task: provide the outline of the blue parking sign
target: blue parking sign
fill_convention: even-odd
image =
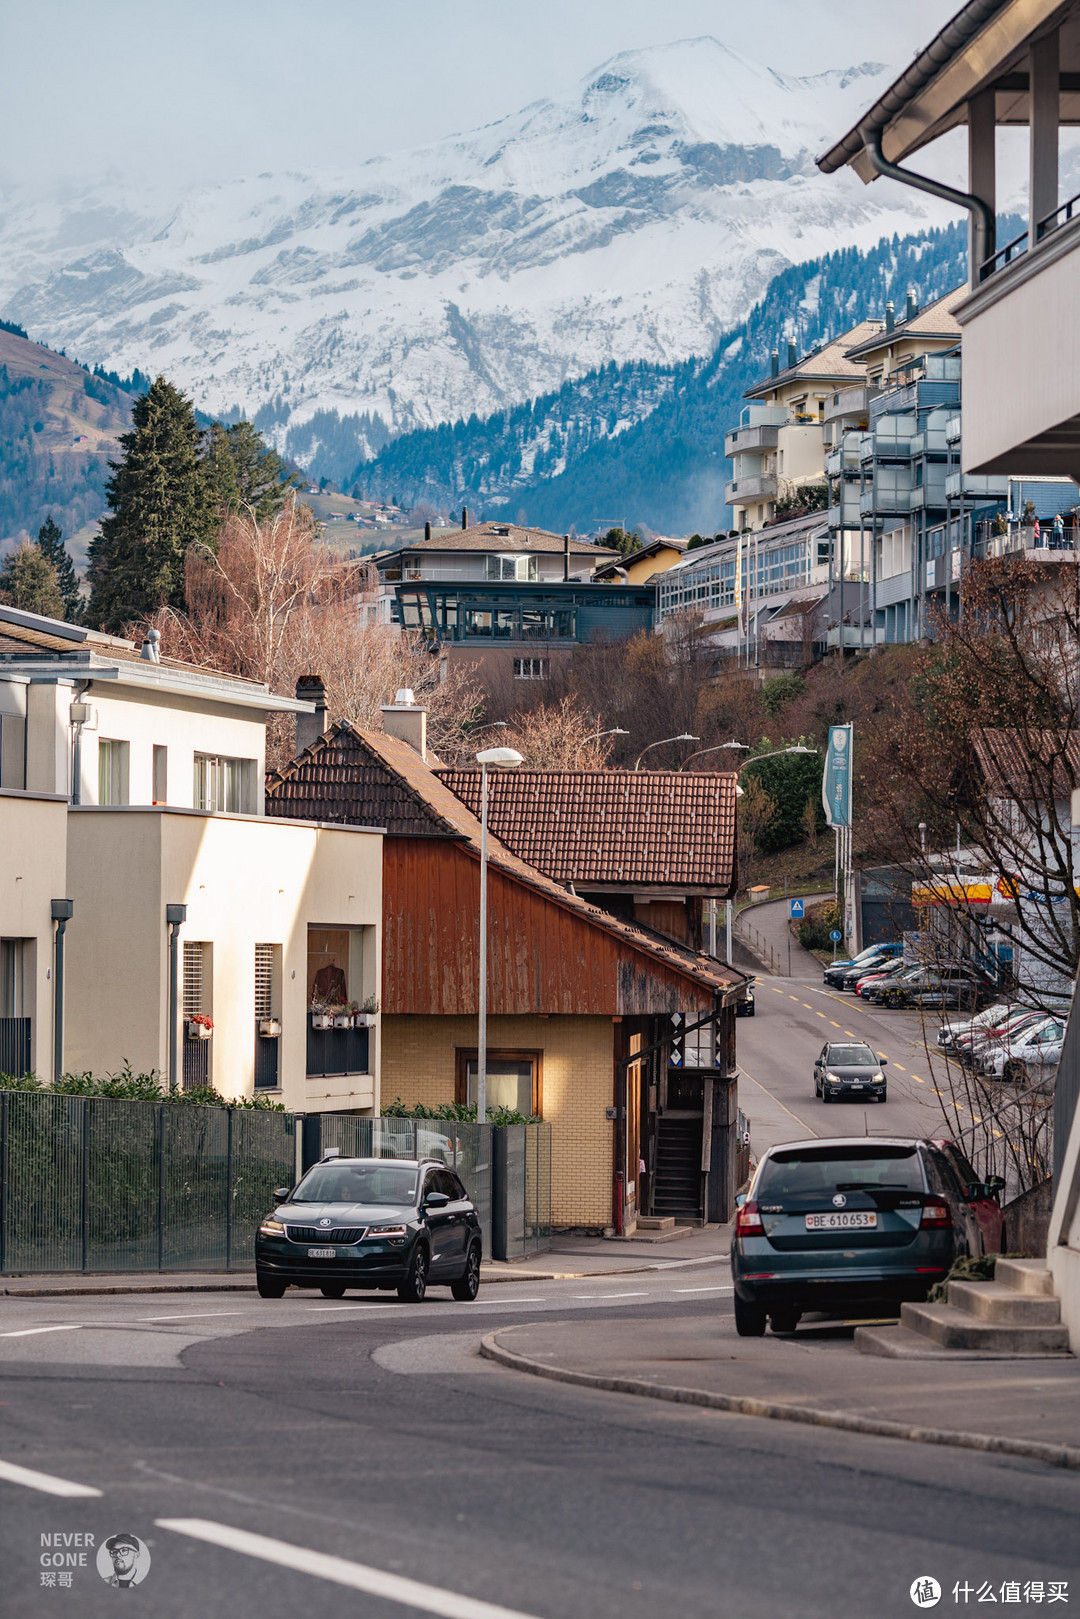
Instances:
[[[804,919],[804,901],[801,899],[792,899],[790,902],[790,919]]]
[[[836,943],[840,941],[842,937],[840,930],[832,929],[829,936],[831,942]]]

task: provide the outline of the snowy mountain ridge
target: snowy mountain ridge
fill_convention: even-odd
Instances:
[[[721,333],[743,317],[779,270],[845,244],[865,248],[894,231],[906,234],[947,217],[933,202],[882,182],[865,189],[851,174],[822,178],[812,157],[880,91],[889,72],[873,62],[798,79],[780,74],[707,37],[614,56],[567,94],[426,147],[379,157],[344,170],[260,175],[195,189],[179,199],[133,197],[115,180],[72,196],[0,198],[0,310],[44,341],[120,371],[163,371],[217,414],[239,407],[285,444],[317,453],[320,421],[354,418],[359,458],[401,431],[505,409],[612,361],[669,364],[711,351]]]

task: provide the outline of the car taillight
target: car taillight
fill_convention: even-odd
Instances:
[[[735,1233],[736,1237],[764,1234],[764,1227],[760,1216],[758,1204],[752,1201],[746,1203],[737,1211],[735,1225]]]
[[[947,1204],[935,1201],[926,1203],[923,1208],[921,1223],[921,1229],[937,1229],[950,1228],[952,1224],[950,1211]]]

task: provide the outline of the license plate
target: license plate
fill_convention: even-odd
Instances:
[[[337,1257],[337,1252],[335,1248],[309,1248],[307,1251],[307,1257],[314,1259],[333,1259]]]
[[[876,1211],[836,1211],[806,1215],[805,1219],[807,1231],[865,1229],[876,1227],[877,1219]]]

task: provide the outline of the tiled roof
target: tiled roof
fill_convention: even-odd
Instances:
[[[952,312],[953,307],[967,296],[969,290],[966,282],[924,307],[910,320],[896,322],[891,332],[878,322],[876,332],[854,342],[846,351],[849,357],[854,360],[864,357],[907,336],[917,335],[960,339],[961,328]]]
[[[389,835],[454,837],[479,856],[481,831],[479,820],[407,743],[383,733],[368,732],[340,721],[282,770],[267,773],[267,815],[385,827]],[[488,853],[491,866],[621,940],[627,947],[644,952],[716,991],[732,988],[743,981],[743,975],[664,937],[594,907],[518,857],[492,831],[489,823]]]
[[[465,529],[446,530],[432,534],[431,539],[422,539],[400,546],[401,552],[430,551],[532,552],[562,554],[565,549],[565,536],[548,531],[508,524],[486,522],[472,525]],[[588,555],[602,560],[618,554],[611,550],[571,537],[570,550],[572,555]]]
[[[975,733],[973,740],[975,756],[988,793],[1028,802],[1045,796],[1049,787],[1056,799],[1068,798],[1080,781],[1080,733],[986,728]]]
[[[586,886],[590,883],[728,891],[732,882],[737,776],[727,772],[522,771],[489,774],[489,827],[513,852],[554,880]],[[476,815],[480,808],[480,771],[443,768],[436,775]]]
[[[795,366],[780,370],[776,377],[766,377],[745,391],[744,398],[756,398],[790,382],[804,380],[808,382],[819,379],[832,383],[844,381],[856,382],[865,381],[865,370],[849,358],[854,346],[860,345],[882,330],[883,322],[873,320],[866,320],[798,360]]]

